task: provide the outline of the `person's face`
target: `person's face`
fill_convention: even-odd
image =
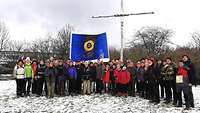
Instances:
[[[61,61],[59,61],[59,65],[63,65],[63,62]]]
[[[120,70],[121,68],[120,64],[117,64],[117,69]]]
[[[23,66],[23,62],[21,61],[17,64],[21,67]]]
[[[43,65],[44,63],[43,59],[42,61],[41,59],[40,64]]]
[[[141,63],[138,62],[137,65],[138,68],[141,67]]]
[[[109,65],[106,65],[106,70],[110,69],[109,68]]]
[[[187,56],[183,56],[182,60],[185,62],[188,61],[188,57]]]
[[[171,60],[167,59],[166,58],[166,63],[169,64],[171,64]]]
[[[183,67],[184,65],[184,63],[183,62],[179,62],[179,67]]]
[[[148,62],[149,66],[153,65],[153,62],[150,60],[148,60]]]
[[[117,67],[114,65],[111,67],[114,69]]]
[[[54,64],[52,61],[49,65],[49,67],[53,67],[53,63]]]
[[[30,60],[26,60],[26,62],[28,65],[31,61]]]
[[[72,66],[73,66],[73,62],[70,62],[69,65]]]
[[[141,63],[141,67],[144,67],[145,65],[142,61]]]

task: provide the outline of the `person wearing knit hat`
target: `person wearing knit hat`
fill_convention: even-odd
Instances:
[[[26,87],[26,96],[29,96],[30,94],[31,82],[33,78],[33,71],[31,63],[30,57],[27,57],[25,61],[25,73]]]

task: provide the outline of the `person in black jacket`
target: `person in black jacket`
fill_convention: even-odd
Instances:
[[[91,62],[89,67],[90,69],[91,78],[90,76],[91,88],[91,93],[94,93],[95,92],[95,88],[96,74],[96,65],[95,67],[94,63]]]
[[[157,72],[155,66],[156,68],[154,61],[151,59],[148,60],[149,66],[147,70],[149,83],[150,87],[149,86],[150,90],[149,88],[150,93],[149,91],[150,97],[150,103],[153,103],[158,104],[160,101],[159,93],[159,89],[158,76],[156,72]]]
[[[41,96],[42,94],[43,88],[45,84],[46,86],[45,81],[45,72],[46,66],[43,60],[40,60],[40,62],[37,67],[36,71],[37,85],[37,90],[36,88],[37,91],[36,92],[37,96]]]
[[[64,96],[65,94],[65,84],[67,73],[67,69],[64,67],[62,59],[61,61],[60,59],[59,64],[57,67],[58,82],[58,93],[60,96]]]
[[[81,87],[82,81],[81,80],[81,76],[84,75],[85,71],[85,64],[84,66],[83,62],[78,61],[78,63],[77,61],[75,67],[77,70],[77,93],[79,93],[80,95],[81,91]]]
[[[189,90],[190,88],[189,92],[189,96],[188,94],[189,98],[188,96],[190,107],[194,107],[194,102],[192,89],[192,85],[195,85],[196,87],[197,81],[196,74],[196,70],[194,65],[191,61],[189,57],[187,55],[183,55],[182,58],[182,59],[184,62],[184,66],[187,68],[189,76]]]

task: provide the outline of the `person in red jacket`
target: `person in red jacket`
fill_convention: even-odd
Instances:
[[[184,109],[188,110],[190,108],[188,94],[189,96],[189,84],[190,84],[188,75],[188,71],[186,67],[184,65],[184,61],[180,60],[179,62],[179,66],[178,71],[176,77],[176,88],[178,96],[178,105],[175,106],[178,107],[182,107],[182,98],[181,94],[183,91],[184,95],[186,108]]]
[[[104,87],[104,91],[107,93],[109,88],[110,82],[110,69],[109,65],[106,65],[106,67],[104,71],[103,80]]]
[[[37,60],[34,59],[32,63],[33,75],[32,88],[32,94],[36,94],[37,92],[37,82],[36,73],[37,67],[38,63],[37,65]]]
[[[127,71],[126,66],[123,66],[121,71],[119,75],[117,77],[119,86],[119,90],[118,95],[121,96],[128,96],[128,85],[130,81],[131,77],[130,78],[130,73]]]

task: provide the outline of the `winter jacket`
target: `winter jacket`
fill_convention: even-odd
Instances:
[[[121,70],[119,70],[115,69],[114,72],[115,82],[118,83],[119,83],[119,80],[118,79],[121,73]]]
[[[101,80],[102,80],[104,68],[104,66],[100,64],[96,67],[96,79]]]
[[[48,80],[55,81],[55,80],[57,73],[57,69],[54,67],[48,67],[47,69],[46,67],[45,74],[45,75]]]
[[[36,73],[36,77],[39,78],[44,78],[45,76],[45,72],[46,68],[45,64],[41,65],[40,63],[37,67]]]
[[[152,65],[153,66],[149,66],[146,72],[144,73],[148,75],[145,76],[147,76],[147,80],[150,82],[157,82],[158,80],[158,75],[157,75],[155,67]]]
[[[175,80],[175,78],[176,74],[175,76],[176,71],[175,66],[172,64],[164,66],[163,66],[161,70],[161,73],[163,77],[163,80],[168,80],[166,81],[171,80]]]
[[[13,76],[17,79],[24,79],[25,77],[25,71],[24,67],[19,67],[21,66],[16,65],[13,72]]]
[[[34,74],[31,63],[27,64],[25,64],[25,78],[33,78],[34,76]]]
[[[36,79],[37,69],[37,64],[32,64],[33,76],[34,79]]]
[[[182,76],[183,78],[183,84],[188,84],[189,82],[188,74],[188,70],[184,67],[179,67],[178,70],[177,74],[178,76]]]
[[[190,60],[190,59],[186,62],[184,62],[184,68],[185,66],[188,71],[189,78],[189,82],[193,85],[196,85],[197,83],[196,70],[194,65]]]
[[[68,75],[70,79],[77,79],[77,71],[75,67],[73,66],[72,66],[68,68]]]
[[[110,83],[110,69],[104,71],[103,80],[104,83]]]
[[[128,67],[127,70],[127,72],[128,70],[131,76],[131,80],[134,81],[136,80],[136,69],[133,67]]]
[[[83,80],[87,80],[91,79],[91,74],[90,67],[85,67],[83,74],[81,76],[82,81]]]
[[[141,81],[139,82],[144,82],[144,72],[145,72],[144,68],[140,67],[141,68],[137,68],[136,71],[137,80],[138,82]]]
[[[130,74],[127,70],[122,70],[119,75],[118,78],[118,83],[123,84],[128,84],[130,80],[131,79]]]

